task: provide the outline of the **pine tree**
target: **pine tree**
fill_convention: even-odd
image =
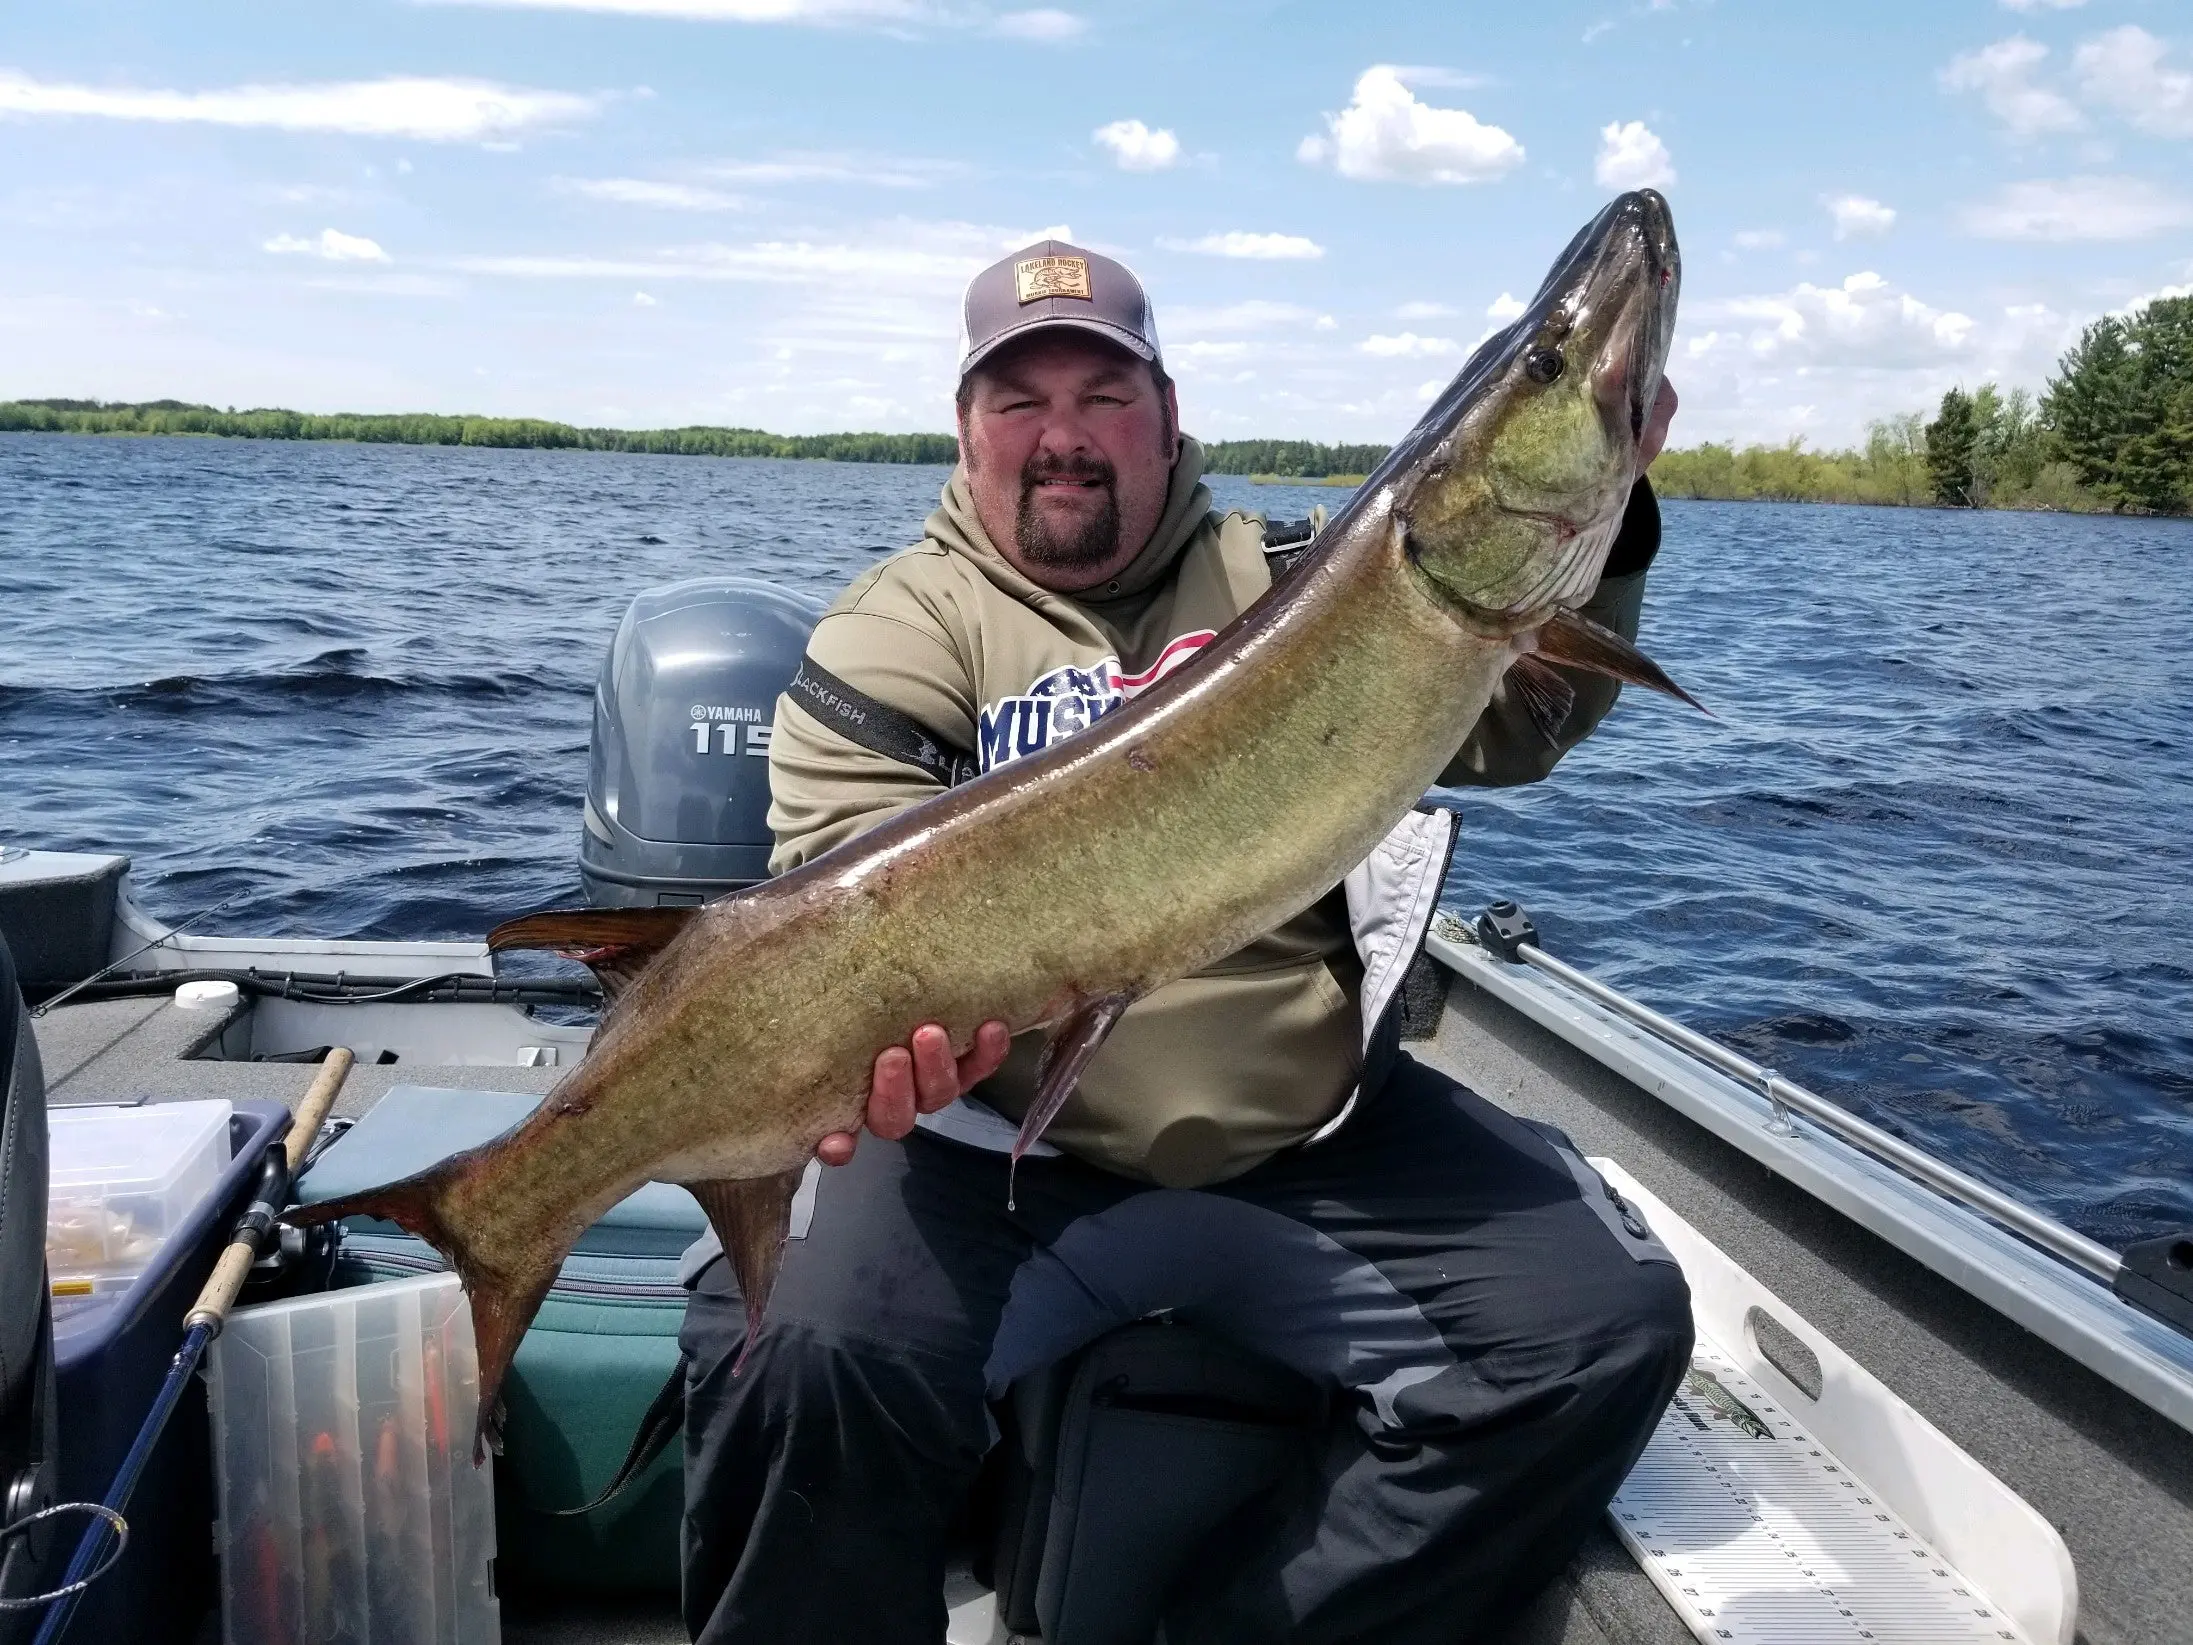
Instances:
[[[1944,393],[1938,416],[1926,429],[1926,465],[1936,500],[1947,507],[1974,507],[1974,456],[1979,430],[1973,399],[1956,387]]]

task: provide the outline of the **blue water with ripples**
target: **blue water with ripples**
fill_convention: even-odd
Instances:
[[[1456,795],[1466,820],[1447,900],[1464,913],[1503,893],[1525,901],[1551,949],[2114,1244],[2193,1223],[2193,522],[1673,502],[1644,622],[1647,648],[1716,712],[1712,720],[1638,693],[1544,785]],[[474,937],[506,915],[572,897],[592,679],[625,602],[641,587],[699,573],[746,572],[827,595],[916,531],[946,476],[941,469],[596,454],[6,435],[0,453],[0,837],[52,848],[129,852],[142,899],[171,920],[234,897],[208,931],[401,938]],[[1346,494],[1217,479],[1220,500],[1294,517]]]

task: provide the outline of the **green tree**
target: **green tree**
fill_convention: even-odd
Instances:
[[[1980,429],[1973,398],[1954,387],[1943,395],[1937,418],[1925,427],[1926,465],[1936,500],[1947,507],[1975,507],[1975,453]]]
[[[2193,296],[2158,300],[2129,317],[2109,316],[2090,325],[2061,361],[2041,406],[2059,450],[2085,484],[2119,508],[2163,512],[2193,509]]]

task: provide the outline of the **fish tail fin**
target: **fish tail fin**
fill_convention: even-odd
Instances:
[[[478,1364],[479,1413],[474,1446],[474,1463],[481,1461],[489,1447],[500,1450],[501,1390],[519,1343],[560,1269],[564,1248],[553,1242],[516,1242],[537,1248],[538,1257],[484,1261],[488,1238],[468,1228],[455,1189],[465,1182],[473,1165],[472,1151],[452,1156],[415,1175],[337,1199],[291,1208],[283,1220],[305,1227],[361,1216],[391,1221],[432,1246],[459,1276],[470,1306]]]

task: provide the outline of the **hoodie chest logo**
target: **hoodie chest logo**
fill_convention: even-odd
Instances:
[[[1005,696],[982,708],[978,718],[978,755],[982,772],[1039,751],[1081,731],[1116,710],[1183,665],[1216,636],[1216,630],[1201,629],[1171,639],[1147,668],[1129,674],[1112,655],[1086,667],[1067,665],[1045,672],[1020,693]]]

